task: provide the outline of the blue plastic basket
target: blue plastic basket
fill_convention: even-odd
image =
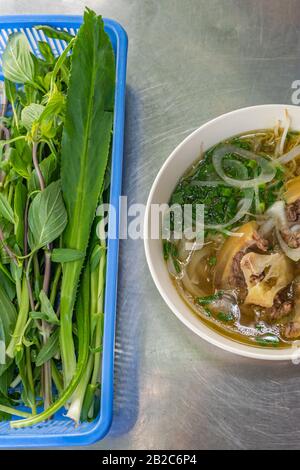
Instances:
[[[119,240],[108,237],[105,301],[105,311],[101,389],[101,403],[99,416],[92,423],[83,423],[76,427],[70,419],[64,417],[63,411],[55,415],[53,419],[34,427],[15,430],[10,428],[9,422],[0,422],[0,448],[40,447],[57,446],[88,445],[104,437],[111,426],[113,405],[113,383],[115,330]],[[118,226],[119,214],[119,198],[121,194],[124,127],[127,49],[127,35],[123,28],[115,21],[108,19],[104,19],[105,29],[109,36],[112,43],[116,59],[116,80],[115,103],[114,126],[112,152],[112,164],[110,201],[116,209],[116,220]],[[47,39],[42,32],[34,29],[35,25],[47,24],[76,34],[83,18],[77,16],[59,16],[48,15],[44,16],[12,16],[0,17],[0,79],[3,78],[1,67],[1,56],[4,50],[9,34],[22,30],[27,36],[33,52],[38,55],[37,41],[42,40],[47,41],[56,55],[60,55],[66,45],[63,41]]]

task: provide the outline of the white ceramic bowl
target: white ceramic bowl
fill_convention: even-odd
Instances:
[[[172,153],[162,167],[157,176],[151,189],[146,208],[145,219],[144,240],[146,256],[150,271],[154,281],[161,295],[174,314],[191,330],[207,341],[225,350],[247,357],[270,360],[290,360],[295,358],[295,348],[282,349],[257,347],[239,343],[221,335],[204,324],[188,307],[177,291],[169,276],[163,256],[161,239],[150,239],[152,225],[150,208],[152,204],[160,204],[167,203],[178,181],[185,172],[199,157],[201,149],[206,150],[225,139],[246,132],[266,128],[272,128],[278,120],[284,120],[284,111],[287,110],[291,119],[291,127],[296,130],[300,130],[300,108],[296,106],[280,105],[260,105],[241,109],[228,113],[214,119],[203,125],[186,138]]]

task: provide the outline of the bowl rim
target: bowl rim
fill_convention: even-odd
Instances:
[[[295,105],[275,104],[262,104],[258,105],[239,108],[229,112],[220,115],[206,122],[200,126],[191,133],[176,146],[164,162],[156,176],[150,190],[146,205],[144,220],[144,234],[143,232],[145,254],[147,262],[153,281],[161,296],[171,311],[181,322],[198,336],[217,347],[237,355],[254,359],[272,361],[285,361],[295,359],[295,351],[294,347],[279,349],[272,348],[264,349],[261,347],[243,344],[217,332],[211,328],[205,325],[203,321],[199,318],[199,326],[197,327],[188,320],[177,308],[170,297],[165,291],[164,287],[156,273],[152,257],[148,236],[150,224],[150,212],[152,200],[160,181],[161,177],[171,161],[174,157],[190,140],[194,139],[195,135],[202,131],[208,127],[216,124],[224,119],[243,112],[258,110],[259,111],[270,109],[277,109],[282,111],[285,109],[297,109],[300,113],[300,107]]]

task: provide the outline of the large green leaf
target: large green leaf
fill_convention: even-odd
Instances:
[[[14,216],[15,222],[14,229],[17,243],[20,248],[23,248],[24,244],[24,219],[26,203],[27,195],[27,190],[24,184],[20,180],[15,187],[14,202]]]
[[[16,294],[16,291],[14,282],[13,282],[9,272],[3,265],[0,265],[0,283],[7,295],[11,301],[15,298]]]
[[[56,329],[51,335],[48,339],[46,343],[44,344],[43,345],[38,354],[36,360],[36,366],[39,367],[52,358],[59,350],[59,329]]]
[[[57,29],[47,25],[38,25],[40,26],[35,26],[35,29],[43,31],[46,36],[50,38],[62,40],[68,42],[75,37],[71,35],[71,34],[65,31],[61,30],[57,30]]]
[[[84,22],[80,29],[73,49],[71,73],[67,98],[65,123],[62,142],[62,189],[68,215],[68,224],[63,239],[65,247],[86,252],[90,231],[103,183],[108,158],[113,117],[114,85],[115,72],[113,51],[109,38],[105,32],[102,19],[88,9],[84,16]],[[72,342],[72,316],[79,278],[83,263],[83,258],[72,263],[68,263],[63,266],[63,275],[61,293],[61,323],[62,355],[66,372],[70,378],[74,371],[75,358],[71,358],[72,351],[68,345],[68,351],[64,351],[64,345]],[[69,357],[71,364],[66,364]]]
[[[13,224],[14,224],[14,213],[12,208],[8,200],[4,194],[2,193],[0,193],[0,216],[3,217],[8,221]]]
[[[21,113],[21,121],[23,126],[29,131],[31,130],[34,123],[39,120],[40,117],[45,109],[45,106],[36,103],[32,103],[24,108],[23,109]]]
[[[75,249],[61,248],[54,248],[52,251],[51,255],[51,259],[53,262],[60,263],[72,262],[83,259],[85,255],[84,253],[80,251]]]
[[[41,302],[41,312],[32,312],[31,317],[33,318],[46,320],[48,323],[53,324],[59,325],[59,320],[47,296],[43,290],[41,290],[40,293],[39,297]]]
[[[38,194],[34,199],[30,207],[28,217],[30,232],[30,246],[32,250],[36,250],[47,245],[60,236],[67,224],[67,214],[62,197],[60,180],[52,183],[43,191]]]
[[[23,84],[32,82],[34,78],[34,63],[32,58],[28,41],[26,37],[23,33],[15,33],[9,36],[7,45],[2,57],[2,67],[5,78],[15,83]]]
[[[28,157],[28,153],[25,146],[20,150],[15,148],[11,148],[9,152],[9,160],[12,166],[16,173],[17,173],[21,176],[27,179],[30,177],[29,168]]]
[[[0,364],[6,364],[6,359],[4,354],[3,356],[3,350],[7,346],[9,342],[14,329],[17,317],[17,313],[15,308],[13,304],[4,289],[0,283]]]

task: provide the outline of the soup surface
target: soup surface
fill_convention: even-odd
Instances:
[[[180,294],[196,314],[218,332],[239,341],[263,347],[287,347],[300,337],[300,157],[300,133],[291,131],[287,123],[283,128],[278,125],[273,129],[259,130],[233,137],[209,149],[180,180],[172,195],[170,202],[170,229],[163,242],[164,256],[171,276]],[[183,210],[179,225],[176,215],[178,206]],[[186,223],[188,216],[192,230],[186,231]],[[202,217],[199,224],[199,213]]]

